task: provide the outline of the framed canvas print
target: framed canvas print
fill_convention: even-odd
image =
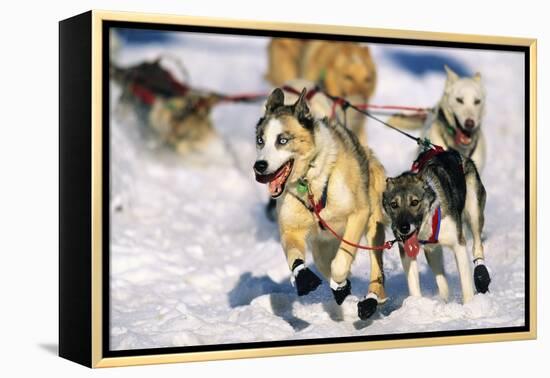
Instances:
[[[321,25],[305,25],[97,11],[91,11],[60,22],[60,279],[59,355],[89,367],[99,367],[526,339],[536,338],[536,40],[529,39],[434,33]]]

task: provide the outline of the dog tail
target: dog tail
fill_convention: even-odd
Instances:
[[[391,125],[397,128],[407,130],[417,130],[423,128],[427,118],[427,114],[425,113],[407,114],[400,113],[392,115],[387,122]]]

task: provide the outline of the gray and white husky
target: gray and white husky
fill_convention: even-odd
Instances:
[[[463,226],[463,221],[467,224],[473,236],[474,280],[477,291],[483,293],[488,291],[490,277],[484,262],[484,253],[481,235],[484,224],[484,210],[486,199],[486,193],[475,165],[471,159],[463,156],[453,149],[430,156],[425,151],[416,162],[423,162],[417,173],[406,172],[394,178],[387,178],[387,186],[383,196],[383,206],[391,221],[391,226],[398,243],[403,266],[407,278],[410,296],[421,296],[418,267],[416,257],[421,244],[424,248],[426,258],[435,276],[440,296],[446,301],[450,295],[443,267],[442,246],[450,247],[455,255],[459,273],[464,303],[470,301],[474,294],[469,260]]]
[[[428,137],[432,143],[439,145],[447,149],[451,148],[474,161],[478,170],[482,171],[485,164],[486,152],[486,142],[481,128],[485,109],[486,93],[479,72],[470,77],[461,77],[446,65],[445,67],[447,77],[443,94],[435,109],[434,114],[426,119],[413,115],[396,115],[390,118],[389,123],[397,127],[407,129],[419,129],[424,127],[424,135]]]

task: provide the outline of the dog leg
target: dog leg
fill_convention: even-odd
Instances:
[[[467,303],[472,300],[474,294],[473,287],[471,279],[470,262],[467,252],[466,248],[466,244],[457,243],[453,248],[459,273],[463,297],[463,303]]]
[[[471,162],[467,161],[465,163],[467,189],[464,213],[466,222],[471,231],[473,239],[473,252],[475,268],[474,269],[474,282],[477,292],[484,293],[488,291],[491,280],[484,259],[484,250],[481,237],[484,224],[484,210],[486,199],[486,193],[475,167]]]
[[[281,239],[289,267],[292,273],[292,280],[299,296],[305,295],[316,289],[321,284],[321,280],[310,269],[305,266],[305,259],[306,247],[305,242],[307,234],[307,231],[303,229],[296,229],[292,230],[285,230],[282,234]]]
[[[325,239],[314,238],[311,242],[311,248],[314,261],[315,265],[317,269],[324,277],[328,281],[330,281],[331,275],[331,264],[338,250],[339,244],[339,240],[335,238]]]
[[[426,245],[425,248],[425,254],[427,261],[430,266],[435,277],[436,283],[438,287],[439,295],[443,300],[447,302],[449,297],[449,289],[447,280],[445,275],[443,261],[443,254],[442,247],[439,245],[430,246]]]
[[[358,315],[360,319],[365,320],[372,316],[376,311],[378,303],[384,303],[387,299],[384,287],[383,260],[383,255],[384,251],[380,250],[372,250],[370,254],[371,269],[370,282],[367,296],[358,303]],[[385,235],[384,224],[375,219],[369,219],[369,223],[367,229],[367,244],[371,246],[378,246],[384,244]]]
[[[330,284],[335,300],[340,305],[351,291],[351,286],[350,282],[347,278],[351,269],[351,265],[355,257],[357,249],[342,242],[331,264],[331,275]],[[364,233],[368,217],[366,211],[360,211],[350,215],[347,222],[343,238],[353,243],[358,243]]]
[[[409,291],[409,295],[412,296],[418,297],[422,296],[421,291],[419,277],[419,272],[416,258],[412,259],[405,253],[403,244],[399,241],[399,247],[400,255],[403,267],[407,280]]]

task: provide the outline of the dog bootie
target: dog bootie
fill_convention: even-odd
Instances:
[[[483,294],[488,292],[489,286],[491,280],[490,275],[487,268],[482,260],[478,259],[475,263],[474,274],[474,282],[477,292]]]
[[[376,311],[378,303],[377,295],[373,293],[369,293],[362,301],[358,302],[358,315],[361,320],[366,320],[372,316]]]
[[[315,290],[321,283],[321,279],[314,273],[310,269],[306,267],[303,260],[296,260],[293,265],[292,271],[293,277],[292,281],[297,291],[298,296],[303,296]]]
[[[330,284],[331,289],[335,300],[338,305],[341,305],[347,296],[351,294],[351,284],[349,280],[346,280],[344,283],[340,284],[337,283],[331,279]]]

